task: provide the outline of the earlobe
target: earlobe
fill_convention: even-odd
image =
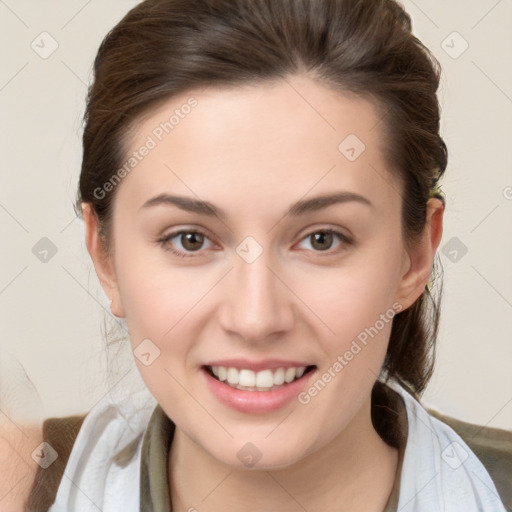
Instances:
[[[91,205],[87,203],[83,203],[82,208],[82,212],[85,225],[86,246],[93,262],[95,270],[101,285],[110,302],[110,307],[112,312],[116,317],[121,318],[125,316],[120,299],[119,289],[114,269],[112,258],[107,252],[99,233],[99,229],[98,218]]]
[[[397,299],[405,309],[414,303],[423,292],[431,274],[432,269],[436,252],[441,240],[443,228],[443,224],[444,204],[439,198],[431,198],[427,204],[427,219],[424,231],[419,240],[415,242],[404,257],[406,261],[405,270],[400,283],[397,295]]]

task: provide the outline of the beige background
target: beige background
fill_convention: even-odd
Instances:
[[[68,0],[64,1],[0,0],[0,96],[1,124],[0,221],[2,240],[0,275],[0,409],[14,418],[69,414],[88,410],[103,394],[140,386],[128,351],[110,351],[111,371],[107,372],[107,357],[102,334],[104,300],[83,243],[83,223],[75,218],[72,206],[81,160],[80,129],[86,91],[97,46],[110,28],[137,2],[132,0]],[[512,66],[512,2],[508,0],[407,1],[402,2],[413,18],[416,35],[436,54],[445,70],[440,98],[443,108],[443,135],[448,146],[450,159],[444,186],[448,202],[441,258],[445,271],[445,290],[436,374],[424,397],[426,402],[464,420],[512,429]],[[58,252],[43,263],[32,251],[43,236],[50,240]],[[35,386],[35,393],[23,372],[23,367]]]

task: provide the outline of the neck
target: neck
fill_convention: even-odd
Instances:
[[[373,427],[370,416],[371,400],[369,399],[346,428],[326,446],[284,469],[272,470],[240,470],[224,464],[213,457],[181,431],[176,429],[169,458],[169,481],[172,512],[189,512],[197,509],[203,512],[223,511],[252,512],[264,510],[296,511],[300,509],[311,510],[365,512],[382,512],[389,498],[395,479],[398,461],[398,452],[383,441]]]

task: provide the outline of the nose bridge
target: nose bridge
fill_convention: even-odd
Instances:
[[[254,259],[254,247],[250,247],[251,259],[243,251],[244,247],[241,243],[234,260],[234,267],[230,275],[229,295],[226,299],[224,305],[223,325],[226,330],[236,332],[248,340],[254,341],[265,338],[275,333],[285,331],[291,327],[293,320],[292,304],[290,295],[286,288],[274,274],[276,270],[272,269],[272,263],[269,251],[263,251]]]

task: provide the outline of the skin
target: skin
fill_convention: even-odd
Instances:
[[[25,424],[22,428],[1,414],[0,421],[0,511],[5,512],[21,512],[25,510],[24,504],[29,495],[39,466],[32,457],[32,453],[40,446],[43,441],[42,425],[32,424]]]
[[[99,240],[96,218],[89,205],[84,205],[87,245],[102,285],[111,301],[113,314],[127,319],[133,349],[148,338],[160,349],[160,356],[148,367],[135,358],[143,380],[176,426],[168,464],[173,511],[264,510],[340,510],[340,502],[350,511],[383,511],[391,491],[397,467],[397,451],[383,442],[372,426],[370,392],[382,365],[390,335],[391,321],[306,406],[297,400],[276,411],[263,414],[240,413],[225,406],[208,389],[200,369],[205,362],[234,356],[254,360],[273,358],[307,361],[317,367],[307,382],[313,383],[348,349],[354,339],[396,303],[405,310],[421,295],[429,276],[442,231],[443,205],[437,198],[429,201],[425,231],[415,244],[406,247],[401,228],[401,181],[386,164],[383,151],[383,124],[369,101],[328,89],[306,76],[299,75],[280,81],[244,87],[202,89],[173,98],[140,120],[126,147],[128,154],[140,147],[155,128],[193,95],[199,105],[126,176],[116,190],[109,254]],[[209,217],[167,205],[142,208],[146,201],[165,192],[205,200],[226,211],[226,218]],[[295,217],[285,214],[294,202],[338,191],[353,192],[371,201],[371,207],[353,200]],[[162,246],[157,240],[179,230],[199,230],[208,237],[195,253],[179,235]],[[349,134],[357,134],[367,149],[352,163],[337,148]],[[252,264],[238,256],[236,248],[251,235],[264,251]],[[263,456],[253,468],[247,470],[236,454],[247,442],[252,442]],[[349,238],[350,243],[336,236],[319,248],[310,235],[332,228]],[[181,258],[164,249],[170,246],[193,257]]]

